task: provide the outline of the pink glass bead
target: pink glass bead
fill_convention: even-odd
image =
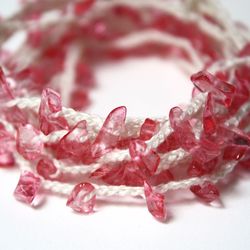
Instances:
[[[158,167],[160,162],[160,158],[158,154],[153,150],[147,150],[147,145],[144,141],[138,140],[132,140],[129,146],[129,151],[132,159],[141,169],[146,175],[153,175],[156,171]]]
[[[115,109],[109,114],[105,121],[94,142],[92,146],[92,155],[95,159],[103,155],[111,150],[115,147],[116,147],[120,138],[122,132],[125,126],[126,113],[127,113],[126,107],[122,106]]]
[[[205,107],[203,113],[203,125],[204,131],[205,133],[210,135],[215,133],[217,128],[216,120],[213,113],[213,102],[211,93],[209,93],[207,97],[206,104],[205,102]]]
[[[48,88],[42,92],[40,108],[39,107],[39,112],[40,128],[43,133],[47,135],[48,134],[53,131],[61,129],[68,129],[68,124],[65,118],[60,116],[55,116],[56,113],[62,110],[62,104],[60,95],[53,90]]]
[[[166,212],[165,203],[165,198],[163,194],[158,193],[154,192],[151,186],[145,181],[144,184],[144,190],[147,204],[149,212],[157,219],[161,221],[165,221],[167,216]]]
[[[205,172],[201,163],[193,161],[192,161],[187,171],[189,176],[192,177],[199,177],[205,174]]]
[[[223,155],[223,159],[227,161],[234,160],[240,160],[242,158],[249,147],[249,146],[236,145],[232,144],[231,145],[227,145],[224,150]]]
[[[71,207],[74,211],[81,213],[88,214],[93,212],[94,210],[95,203],[96,199],[96,195],[92,195],[92,194],[95,190],[94,186],[89,183],[81,183],[77,185],[76,185],[70,195],[67,202],[67,206]]]
[[[156,132],[158,125],[158,123],[153,120],[149,119],[146,119],[142,125],[140,130],[140,134],[139,139],[146,141],[151,139]]]
[[[90,177],[96,179],[100,179],[106,183],[110,185],[117,185],[138,186],[142,186],[144,181],[146,177],[142,170],[132,161],[122,161],[124,162],[120,162],[112,164],[107,164],[103,165],[93,173],[92,173]]]
[[[178,149],[178,148],[180,145],[179,139],[176,133],[174,132],[173,132],[169,134],[165,139],[157,148],[157,152],[160,153],[166,153],[171,151],[174,150]]]
[[[204,71],[201,71],[191,76],[191,79],[194,84],[200,91],[205,92],[211,92],[216,99],[220,102],[221,102],[227,107],[231,106],[233,95],[235,92],[235,87],[232,85],[228,83],[223,81],[209,73]]]
[[[62,137],[56,147],[57,148],[56,152],[59,159],[70,158],[76,161],[81,161],[83,156],[85,152],[89,152],[90,148],[90,142],[88,138],[87,125],[86,121],[84,120],[79,122],[71,129],[69,131],[66,135]]]
[[[15,190],[14,193],[15,198],[20,201],[26,203],[31,204],[38,192],[41,184],[41,182],[40,178],[35,176],[32,172],[26,171],[24,171],[21,175],[19,181]]]
[[[220,194],[219,195],[219,191],[217,188],[214,184],[209,182],[206,182],[201,185],[194,185],[190,187],[190,190],[199,198],[208,203],[210,203],[219,198]]]
[[[178,107],[175,107],[170,110],[169,117],[170,123],[175,133],[175,138],[176,142],[179,142],[179,146],[188,151],[195,147],[197,144],[197,142],[189,119],[185,117],[182,117],[183,113],[182,109]]]
[[[40,132],[33,127],[32,125],[28,124],[27,125],[19,127],[17,133],[17,149],[20,154],[26,159],[30,160],[34,160],[38,158],[42,154],[43,150],[43,142],[40,136]]]
[[[170,170],[167,169],[162,171],[158,174],[156,174],[152,176],[148,179],[148,183],[153,186],[156,186],[164,183],[164,184],[174,180],[174,176],[173,175],[170,171]]]
[[[57,171],[57,169],[53,163],[53,161],[48,158],[44,158],[40,160],[39,160],[36,167],[37,173],[41,176],[46,179],[53,179],[53,175],[55,175]]]

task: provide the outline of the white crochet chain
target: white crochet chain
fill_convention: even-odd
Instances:
[[[125,3],[136,8],[151,5],[174,15],[184,21],[194,20],[202,31],[212,37],[220,43],[223,43],[223,54],[226,60],[217,62],[210,66],[208,70],[212,73],[222,70],[232,73],[237,66],[243,64],[250,64],[250,57],[233,58],[233,54],[241,49],[250,39],[250,33],[233,22],[217,0],[191,0],[187,1],[177,0],[170,4],[166,4],[164,0],[121,0],[111,1],[98,0],[94,9],[89,11],[84,18],[86,20],[95,12],[101,12],[102,10],[118,3]],[[192,46],[189,40],[183,38],[179,38],[153,30],[142,31],[130,34],[115,41],[112,45],[115,48],[129,48],[145,42],[149,38],[165,44],[177,46],[185,50],[191,59],[191,63],[181,60],[176,61],[187,73],[193,73],[202,69],[207,61],[205,57],[200,55]],[[128,150],[118,150],[116,149],[100,158],[97,163],[86,165],[69,165],[62,161],[54,159],[54,163],[58,170],[56,174],[63,173],[69,173],[75,175],[92,173],[100,167],[103,163],[116,162],[131,158],[130,157]],[[224,177],[234,169],[236,162],[233,161],[228,163],[222,168],[212,175],[200,177],[191,178],[179,181],[174,181],[154,187],[157,191],[164,192],[173,189],[187,188],[195,184],[200,184],[207,180],[215,183]],[[52,81],[52,86],[61,81],[63,88],[61,92],[64,103],[68,103],[67,98],[67,94],[70,88],[70,84],[74,78],[74,70],[81,47],[77,44],[70,49],[67,52],[65,72],[59,75],[56,75]],[[82,120],[87,120],[87,125],[88,133],[91,139],[95,138],[103,123],[104,119],[98,116],[82,113],[69,108],[65,108],[57,115],[65,117],[69,125],[73,125]],[[144,187],[115,186],[110,186],[93,184],[96,188],[88,198],[90,199],[94,194],[100,196],[124,195],[135,196],[144,196]],[[161,162],[156,173],[159,173],[169,167],[178,167],[178,164],[170,164],[184,159],[190,155],[182,149],[177,149],[161,156]],[[163,142],[167,135],[171,133],[172,129],[167,116],[160,119],[156,119],[160,122],[160,130],[147,142],[148,148],[155,148]],[[13,56],[20,65],[29,65],[40,53],[27,45],[23,45],[20,49],[15,52]],[[18,98],[7,103],[8,107],[16,106],[27,111],[31,110],[37,112],[40,104],[40,97],[26,97],[24,98]],[[44,15],[36,24],[39,28],[57,24],[62,26],[70,22],[73,22],[75,18],[73,14],[67,14],[62,21],[59,16],[48,16]],[[70,184],[66,184],[55,181],[42,180],[42,184],[44,189],[57,193],[66,195],[70,194],[74,186]],[[186,115],[190,116],[195,116],[204,106],[206,98],[206,94],[202,93],[193,98],[184,111],[182,118]],[[20,22],[17,17],[22,15],[21,11],[4,23],[4,29],[14,31],[24,30],[33,25],[31,22]],[[145,119],[129,118],[126,123],[126,135],[129,136],[138,134],[139,129]],[[237,125],[246,112],[250,111],[250,101],[241,107],[240,111],[233,117],[226,121],[226,125]],[[50,133],[48,136],[42,135],[43,142],[55,142],[60,140],[68,131],[63,130]],[[15,154],[18,166],[23,170],[30,170],[35,171],[34,166],[17,153]],[[219,24],[218,26],[207,21],[201,14],[208,14],[213,17]],[[16,133],[14,127],[8,122],[0,120],[12,134]],[[202,128],[199,124],[194,128],[194,132],[197,138],[198,138]],[[53,1],[53,6],[62,4],[70,0]],[[6,41],[2,36],[0,42],[0,46]],[[27,58],[27,51],[29,55]]]

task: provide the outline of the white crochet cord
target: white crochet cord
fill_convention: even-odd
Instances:
[[[214,73],[221,70],[231,72],[238,66],[242,64],[250,64],[250,57],[233,58],[233,54],[241,48],[250,40],[250,33],[241,27],[238,27],[230,18],[224,9],[220,5],[217,0],[186,0],[188,1],[177,0],[170,4],[166,4],[166,0],[123,0],[109,1],[99,0],[96,4],[82,19],[83,22],[88,20],[91,16],[101,12],[105,9],[119,3],[127,4],[137,8],[142,8],[145,6],[152,6],[173,14],[184,21],[195,21],[202,31],[224,45],[222,53],[226,59],[215,63],[209,67],[208,71]],[[153,40],[166,44],[180,47],[190,56],[191,63],[181,61],[180,63],[187,72],[192,73],[202,69],[207,62],[207,58],[203,56],[193,48],[189,40],[182,38],[177,38],[169,34],[164,34],[158,31],[152,30],[148,30],[129,34],[115,41],[112,45],[115,48],[129,48],[143,43],[153,36]],[[97,163],[86,165],[70,165],[61,160],[53,160],[59,172],[77,175],[81,174],[83,175],[92,173],[105,163],[116,162],[131,159],[128,150],[114,150],[100,158]],[[212,175],[171,182],[154,187],[155,190],[164,193],[170,190],[187,188],[195,184],[200,184],[206,181],[217,182],[232,171],[237,163],[233,161],[228,163]],[[81,120],[86,120],[87,124],[88,134],[94,139],[102,126],[104,119],[99,116],[75,111],[73,109],[64,107],[62,111],[57,114],[59,116],[64,116],[70,125],[74,125]],[[74,79],[74,70],[75,64],[78,58],[78,51],[80,48],[75,45],[68,50],[66,62],[66,69],[64,73],[56,75],[51,81],[51,85],[54,86],[58,79],[62,79],[64,84],[61,92],[64,103],[68,103],[67,97],[71,90],[70,82]],[[95,186],[95,190],[88,198],[92,197],[95,194],[99,196],[110,196],[114,195],[125,196],[144,196],[144,192],[143,187],[113,186],[92,184]],[[160,129],[147,143],[148,148],[154,149],[162,143],[166,137],[172,130],[167,116],[156,120],[160,123]],[[177,149],[161,156],[161,162],[156,173],[159,173],[190,155],[182,149]],[[40,104],[40,97],[28,96],[23,98],[18,98],[7,103],[6,106],[10,107],[15,106],[27,111],[31,110],[37,112]],[[13,56],[20,65],[26,66],[36,59],[40,52],[23,45],[20,49],[15,52]],[[4,23],[0,25],[0,30],[14,32],[24,30],[33,25],[30,21],[20,23],[19,18],[23,12],[21,11]],[[67,14],[62,21],[60,16],[48,17],[45,14],[36,25],[40,28],[56,25],[63,26],[75,21],[74,15]],[[186,108],[181,118],[187,117],[194,117],[204,106],[206,98],[206,93],[202,93],[193,98]],[[74,186],[70,184],[61,183],[56,181],[43,180],[42,184],[44,189],[60,194],[69,195]],[[128,118],[126,124],[126,135],[136,135],[144,119],[138,118]],[[233,125],[237,126],[239,122],[250,109],[250,102],[246,102],[241,108],[236,115],[225,122],[225,125]],[[47,136],[41,135],[42,140],[47,143],[52,143],[60,140],[68,131],[62,130],[51,133]],[[30,170],[34,171],[34,166],[20,155],[16,154],[17,163],[22,170]],[[213,17],[220,25],[215,25],[204,18],[201,14],[208,14]],[[48,10],[70,1],[71,0],[54,1],[48,8]],[[9,122],[1,121],[12,134],[15,134],[15,130]],[[0,41],[0,46],[5,42],[8,37],[3,35]],[[201,128],[197,127],[194,131],[198,137]],[[27,59],[27,50],[30,56]]]

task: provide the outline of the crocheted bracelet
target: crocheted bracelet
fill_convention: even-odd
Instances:
[[[167,216],[165,207],[167,199],[167,190],[190,189],[199,199],[209,203],[219,198],[219,191],[215,185],[219,180],[223,179],[239,165],[246,168],[250,167],[250,124],[248,119],[250,112],[250,34],[247,28],[241,24],[233,22],[216,0],[174,0],[118,0],[114,1],[90,0],[30,1],[26,0],[17,14],[0,21],[0,60],[2,68],[0,72],[0,167],[18,166],[22,172],[14,194],[18,200],[33,205],[37,196],[45,190],[67,196],[67,205],[77,212],[84,213],[93,213],[96,200],[108,196],[133,196],[145,199],[149,212],[158,220],[165,220]],[[170,110],[169,116],[161,119],[146,119],[126,118],[126,107],[117,107],[105,119],[82,112],[89,103],[89,93],[95,86],[94,67],[100,63],[132,57],[143,57],[153,55],[171,59],[189,74],[194,85],[191,102],[183,108],[175,107]],[[26,33],[25,41],[18,50],[11,52],[4,49],[5,42],[20,30]],[[62,106],[61,95],[65,107]]]

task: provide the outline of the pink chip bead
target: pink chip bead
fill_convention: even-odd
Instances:
[[[53,175],[55,175],[57,171],[57,169],[54,164],[53,161],[48,158],[44,158],[39,160],[36,167],[37,173],[43,177],[43,178],[48,179],[53,179]]]
[[[199,198],[205,202],[210,203],[219,198],[220,194],[218,189],[217,188],[213,183],[207,181],[200,185],[194,185],[190,187],[190,190]]]
[[[69,197],[67,202],[67,206],[71,207],[74,211],[85,214],[93,213],[96,200],[96,195],[93,195],[92,197],[91,193],[95,190],[94,186],[89,183],[80,183],[75,186]]]
[[[120,106],[122,107],[118,107],[110,112],[98,134],[92,146],[92,155],[96,158],[97,158],[112,150],[113,148],[117,147],[120,137],[120,135],[123,130],[125,126],[125,122],[126,118],[127,110],[125,106]]]
[[[26,171],[24,171],[21,175],[19,181],[15,190],[14,193],[15,198],[20,201],[29,204],[31,204],[37,194],[39,189],[41,185],[41,180],[40,178],[35,176],[32,172]]]
[[[17,133],[17,149],[18,151],[25,159],[30,160],[34,160],[38,158],[42,154],[43,148],[44,147],[43,142],[40,136],[40,132],[33,127],[32,125],[28,124],[27,125],[19,127]]]
[[[166,212],[165,203],[165,198],[163,194],[158,193],[154,192],[151,186],[145,181],[144,184],[144,191],[149,212],[157,219],[161,221],[165,221],[167,216]]]
[[[146,141],[151,139],[156,131],[158,126],[158,123],[155,121],[147,118],[142,125],[140,129],[140,137],[138,137],[142,140]]]

